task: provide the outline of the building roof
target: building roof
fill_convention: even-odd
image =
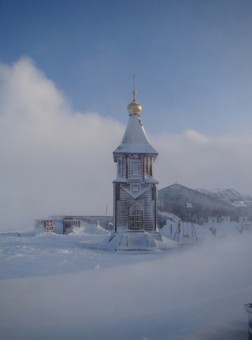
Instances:
[[[114,152],[114,154],[129,154],[136,153],[151,154],[156,157],[158,153],[151,145],[147,136],[144,128],[140,118],[136,115],[130,115],[129,118],[128,124],[126,129],[121,143]]]
[[[176,183],[159,190],[159,199],[173,199],[177,204],[186,203],[192,203],[193,207],[194,204],[204,206],[211,210],[218,209],[223,209],[227,210],[234,211],[234,207],[232,204],[210,196],[205,193],[200,192]]]
[[[141,104],[137,101],[136,96],[137,92],[135,90],[135,79],[133,74],[134,89],[133,92],[133,101],[129,104],[127,108],[129,115],[128,125],[127,126],[121,143],[113,153],[115,159],[115,155],[126,154],[150,154],[156,158],[158,154],[156,150],[152,147],[150,143],[144,128],[140,117],[141,117],[142,108]]]

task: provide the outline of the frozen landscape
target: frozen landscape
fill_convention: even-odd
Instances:
[[[248,340],[248,314],[252,307],[252,96],[251,74],[252,66],[252,0],[192,1],[80,1],[20,1],[0,0],[0,246],[0,340]],[[192,221],[203,225],[189,224],[186,220]],[[102,228],[117,230],[116,234]],[[182,221],[168,211],[181,217]]]
[[[252,233],[246,230],[241,233],[237,232],[237,223],[218,225],[216,237],[209,231],[209,225],[195,227],[199,240],[196,244],[179,245],[165,251],[145,252],[113,252],[99,249],[100,244],[110,233],[94,226],[87,226],[69,235],[57,235],[49,232],[37,235],[33,232],[21,233],[0,233],[1,248],[0,259],[0,300],[1,306],[0,329],[1,339],[120,339],[124,340],[179,339],[247,339],[247,314],[244,309],[244,304],[252,301],[252,272],[251,268],[252,248]],[[168,237],[170,225],[166,225],[161,232]]]

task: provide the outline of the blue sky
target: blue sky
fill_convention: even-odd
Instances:
[[[142,119],[150,141],[159,154],[155,163],[154,176],[159,182],[159,189],[176,182],[192,188],[233,188],[245,194],[252,194],[252,114],[252,1],[241,0],[133,1],[0,0],[0,169],[0,210],[1,220],[0,227],[32,226],[35,218],[44,218],[52,214],[104,214],[106,210],[112,215],[112,183],[116,175],[116,166],[113,161],[112,153],[120,143],[128,120],[127,105],[132,100],[133,73],[135,73],[139,100],[143,107]]]
[[[184,1],[142,0],[128,1],[40,0],[0,0],[0,61],[9,64],[16,62],[22,56],[29,56],[41,70],[52,80],[68,99],[74,110],[84,112],[89,111],[112,117],[125,123],[127,119],[126,106],[131,99],[132,83],[132,74],[135,73],[139,100],[143,106],[143,120],[147,128],[156,134],[163,133],[180,133],[188,129],[194,129],[200,133],[212,136],[218,136],[223,134],[242,135],[251,133],[252,87],[252,2],[248,0]]]

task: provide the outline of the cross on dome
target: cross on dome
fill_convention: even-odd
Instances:
[[[128,105],[127,109],[130,116],[134,115],[138,117],[140,117],[141,116],[142,108],[141,104],[137,102],[137,101],[136,97],[137,93],[135,89],[135,76],[133,73],[133,98],[132,102]]]

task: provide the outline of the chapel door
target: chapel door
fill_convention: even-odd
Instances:
[[[129,229],[135,231],[143,230],[143,210],[140,204],[132,204],[129,209]]]

